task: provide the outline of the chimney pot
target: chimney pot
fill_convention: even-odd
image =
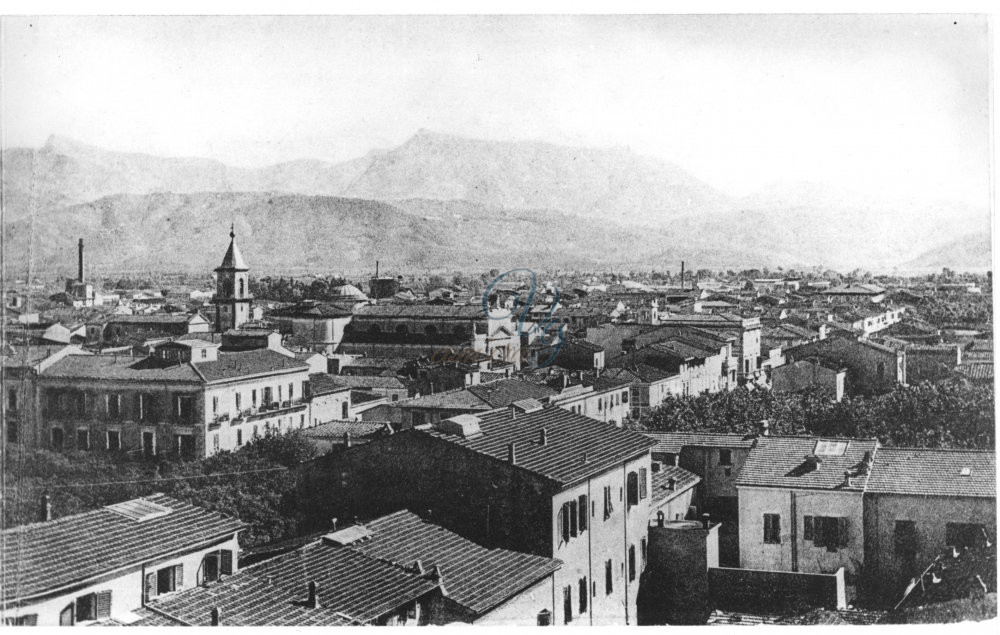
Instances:
[[[42,522],[47,522],[51,520],[51,515],[52,509],[51,500],[49,495],[46,494],[42,496],[41,503],[41,512]]]
[[[425,575],[425,570],[420,559],[416,559],[413,565],[413,568],[417,574],[421,575]]]
[[[665,520],[665,516],[663,511],[658,511],[657,514],[657,526],[662,528],[663,526],[664,528]]]
[[[540,431],[539,440],[540,445],[546,445],[547,441],[547,431],[545,427],[542,427]]]
[[[511,465],[516,465],[516,448],[515,443],[512,442],[508,444],[508,460]]]
[[[222,623],[222,612],[218,607],[214,607],[211,611],[210,616],[210,622],[212,626],[220,626]]]
[[[704,529],[709,529],[710,525],[710,513],[704,513],[701,515],[702,525]]]
[[[510,407],[510,416],[511,420],[515,420],[516,418],[516,408],[513,404]]]
[[[339,520],[335,517],[331,519],[332,530],[336,532],[338,521]]]
[[[674,478],[670,478],[669,480],[668,478],[668,490],[673,491],[675,490],[676,485],[676,481]]]
[[[308,586],[308,608],[320,608],[317,592],[317,585],[315,581],[309,581]]]
[[[849,487],[851,486],[851,482],[850,481],[851,475],[850,471],[846,470],[844,472],[844,483],[845,487]]]
[[[345,432],[344,435],[344,444],[346,448],[350,448],[351,446],[351,436],[349,432]]]

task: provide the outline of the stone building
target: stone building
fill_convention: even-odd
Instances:
[[[216,292],[213,302],[216,307],[215,332],[223,332],[230,329],[238,329],[245,323],[251,320],[251,312],[252,296],[249,291],[249,270],[235,241],[235,232],[232,228],[230,234],[231,241],[222,263],[216,270]]]

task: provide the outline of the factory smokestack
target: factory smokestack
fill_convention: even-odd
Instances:
[[[685,272],[685,265],[684,261],[681,261],[680,277],[681,283],[681,290],[684,290],[685,288],[684,276]]]
[[[82,283],[84,280],[84,243],[82,238],[80,238],[78,248],[78,281]]]

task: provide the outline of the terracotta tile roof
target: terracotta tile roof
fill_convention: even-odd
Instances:
[[[385,421],[357,421],[333,420],[301,431],[302,436],[317,438],[332,438],[341,439],[345,433],[349,433],[353,439],[380,434],[391,424]]]
[[[276,309],[270,312],[269,316],[306,319],[317,319],[349,317],[353,314],[348,308],[326,303],[318,303],[306,302]]]
[[[556,395],[557,391],[547,386],[514,378],[468,387],[466,391],[476,396],[491,408],[498,408],[505,407],[516,401],[532,398],[541,400]]]
[[[339,381],[339,377],[333,376],[327,373],[313,373],[309,375],[310,385],[310,394],[313,396],[319,396],[343,391],[350,390],[350,386]]]
[[[482,371],[480,374],[480,383],[482,384],[489,383],[502,380],[507,378],[507,374],[498,372]]]
[[[431,428],[422,432],[435,437],[503,461],[508,460],[508,443],[514,443],[517,457],[517,466],[563,485],[571,484],[595,474],[599,474],[628,459],[637,457],[649,451],[655,442],[648,437],[553,406],[546,406],[540,410],[528,413],[520,412],[512,420],[509,408],[477,415],[482,434],[469,437],[456,436]],[[545,446],[539,443],[541,428],[546,428],[547,440]]]
[[[868,477],[864,467],[866,455],[870,457],[875,455],[878,444],[877,440],[852,438],[760,436],[749,453],[736,482],[736,486],[752,486],[853,491],[863,490]],[[826,445],[843,444],[843,452],[838,455],[822,453],[820,446],[821,442]],[[806,459],[818,451],[821,455],[818,468],[814,469]],[[845,486],[845,471],[851,471],[850,487]]]
[[[158,358],[130,356],[106,355],[70,355],[56,362],[40,374],[44,377],[52,377],[78,379],[118,380],[137,381],[157,381],[203,383],[202,377],[190,363],[167,362]]]
[[[209,382],[270,373],[299,370],[306,370],[310,367],[304,362],[269,349],[259,349],[250,351],[228,352],[220,352],[216,361],[199,362],[195,365],[198,372]]]
[[[358,308],[353,315],[358,318],[412,318],[425,319],[430,318],[449,319],[461,319],[465,320],[474,319],[486,320],[481,304],[445,306],[437,305],[396,305],[378,304],[380,305],[366,305]],[[501,315],[507,311],[502,311]]]
[[[403,510],[365,524],[371,532],[371,538],[350,547],[375,558],[409,565],[419,560],[426,571],[439,565],[449,598],[478,615],[482,615],[548,576],[562,565],[559,560],[502,549],[487,548],[422,519],[414,513]]]
[[[338,375],[335,380],[341,384],[346,385],[354,389],[405,389],[406,387],[401,380],[396,377],[349,375]]]
[[[956,367],[956,371],[974,380],[988,380],[992,381],[994,377],[994,366],[992,362],[986,363],[980,361],[975,363],[964,363]]]
[[[876,454],[872,473],[868,480],[867,492],[882,494],[905,494],[923,496],[961,496],[994,498],[996,494],[996,454],[991,451],[983,451],[948,449],[881,448]],[[968,469],[968,475],[962,476],[964,469]]]
[[[421,575],[402,566],[371,557],[348,547],[336,546],[317,541],[302,548],[244,569],[213,584],[192,589],[150,603],[149,607],[195,626],[210,626],[211,609],[217,608],[221,610],[223,626],[322,626],[366,623],[397,610],[439,587],[440,583],[427,575]],[[320,608],[311,608],[306,605],[309,582],[316,582]]]
[[[752,447],[756,437],[747,435],[730,433],[708,433],[660,432],[644,432],[645,436],[654,439],[658,444],[651,449],[655,453],[666,453],[679,454],[684,447],[744,448],[748,449]]]
[[[203,321],[205,316],[182,314],[178,315],[174,314],[139,314],[137,315],[113,315],[108,318],[107,324],[123,323],[132,324],[185,324],[199,316]]]
[[[7,601],[29,597],[79,583],[123,567],[137,566],[144,562],[188,550],[212,540],[226,538],[247,526],[241,521],[159,494],[136,501],[145,501],[167,509],[168,513],[138,521],[107,507],[50,521],[25,525],[4,530],[2,559],[4,563],[3,600]]]
[[[657,472],[652,472],[651,485],[651,505],[657,506],[678,496],[701,482],[701,477],[681,467],[665,465]],[[669,479],[674,479],[675,483],[674,490],[669,488]]]
[[[426,395],[399,402],[397,407],[412,408],[466,409],[471,410],[490,410],[491,408],[482,398],[466,389],[458,389]]]

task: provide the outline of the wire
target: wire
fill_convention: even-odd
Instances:
[[[169,481],[178,481],[219,477],[280,471],[286,471],[290,468],[284,467],[275,467],[256,470],[217,473],[176,477],[131,480],[82,483],[44,484],[29,484],[28,487],[47,489],[60,489],[78,487],[90,487],[106,485],[145,484],[154,484]],[[18,489],[18,486],[13,486],[14,489]]]

